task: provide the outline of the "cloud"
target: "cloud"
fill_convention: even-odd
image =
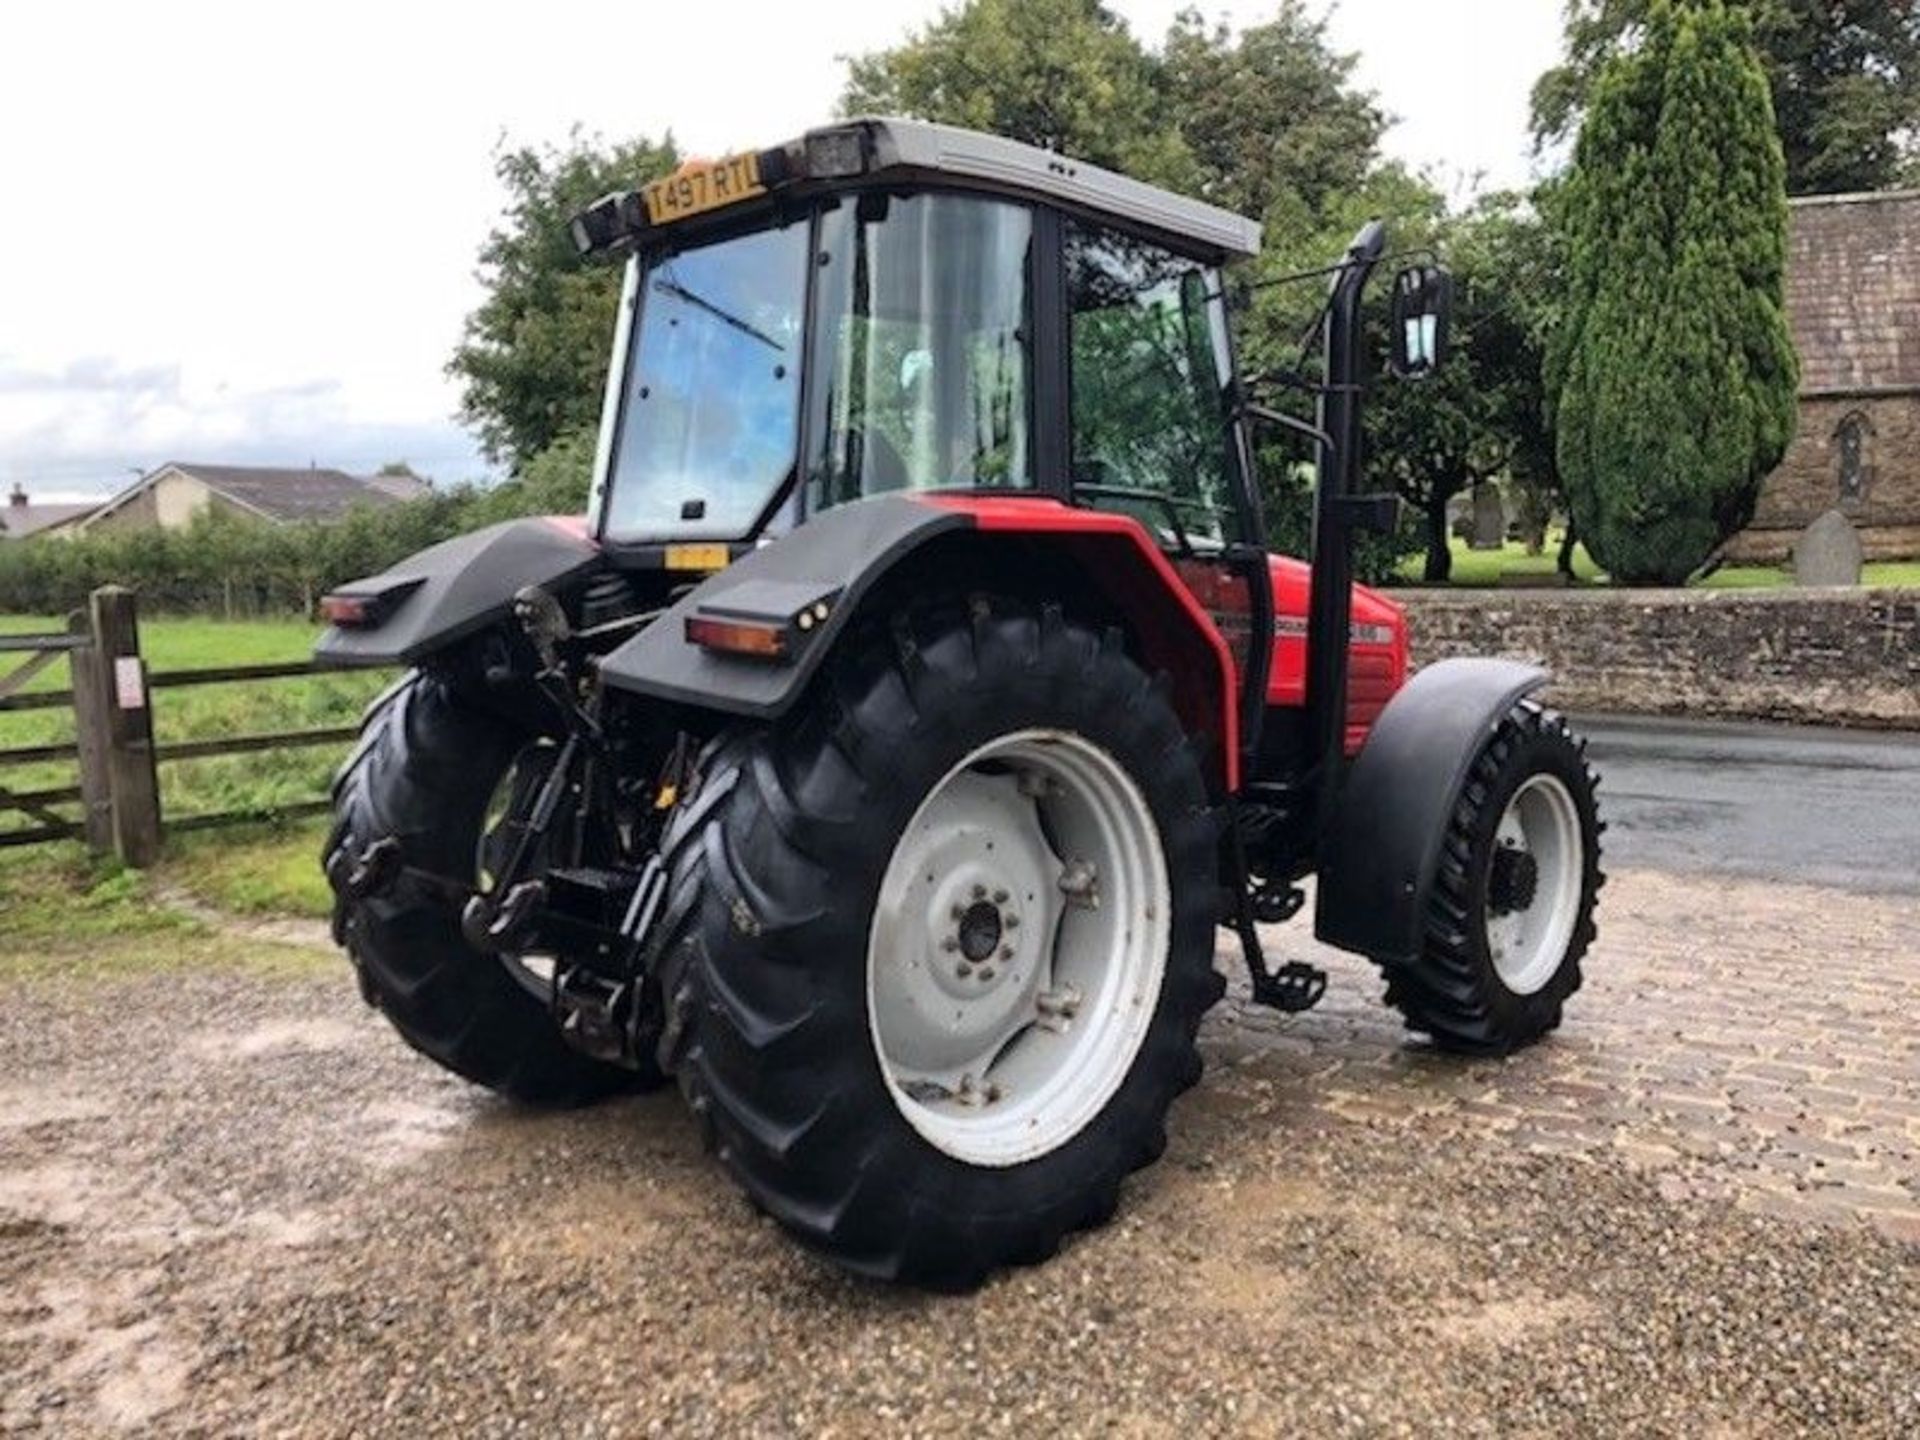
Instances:
[[[180,369],[178,365],[128,366],[107,356],[91,355],[74,359],[61,366],[35,368],[0,356],[0,393],[127,391],[132,392],[180,386]]]
[[[360,471],[403,458],[423,472],[448,481],[483,478],[487,471],[470,436],[452,421],[356,417],[340,382],[323,377],[256,387],[196,383],[181,365],[126,366],[104,356],[86,356],[60,366],[39,368],[0,362],[0,476],[38,491],[67,488],[107,492],[167,460],[303,465],[309,463]]]

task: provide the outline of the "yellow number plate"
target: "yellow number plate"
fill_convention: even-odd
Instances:
[[[644,186],[642,195],[651,225],[663,225],[725,206],[765,193],[756,154],[746,154],[685,167],[669,177]]]
[[[665,567],[671,571],[717,571],[726,568],[729,563],[728,547],[724,544],[672,544],[666,550]]]

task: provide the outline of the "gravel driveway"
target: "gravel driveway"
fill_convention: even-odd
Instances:
[[[1593,978],[1561,1037],[1506,1067],[1443,1062],[1402,1040],[1364,967],[1337,960],[1336,993],[1321,1012],[1291,1021],[1224,1005],[1205,1033],[1214,1068],[1178,1110],[1166,1160],[1129,1185],[1117,1224],[966,1298],[934,1298],[851,1282],[799,1254],[727,1187],[671,1094],[559,1117],[521,1114],[436,1072],[395,1042],[331,960],[304,979],[228,973],[11,983],[0,1003],[0,1432],[771,1434],[1082,1432],[1912,1434],[1920,1429],[1920,966],[1920,902],[1849,899],[1842,913],[1823,892],[1627,875],[1610,887]]]

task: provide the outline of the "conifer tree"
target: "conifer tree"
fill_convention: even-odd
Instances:
[[[1556,400],[1559,466],[1579,532],[1598,563],[1623,584],[1682,584],[1750,519],[1761,483],[1784,455],[1796,421],[1798,366],[1784,312],[1783,280],[1787,217],[1783,159],[1767,81],[1745,14],[1717,0],[1655,0],[1642,47],[1613,61],[1599,80],[1569,180],[1565,219],[1571,267],[1567,319],[1554,350],[1549,383]]]

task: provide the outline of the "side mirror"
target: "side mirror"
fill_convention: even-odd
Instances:
[[[1392,371],[1403,379],[1421,379],[1433,374],[1444,364],[1449,353],[1454,284],[1450,273],[1437,266],[1428,265],[1406,268],[1394,278],[1392,302]]]

